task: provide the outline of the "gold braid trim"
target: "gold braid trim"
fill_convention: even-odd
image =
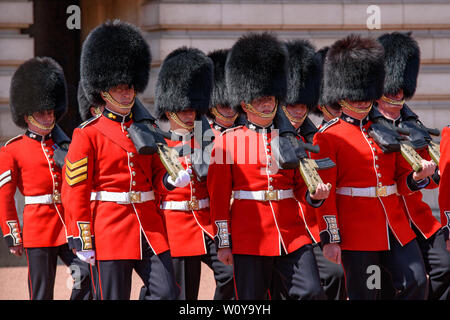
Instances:
[[[302,117],[298,118],[295,117],[290,114],[287,109],[286,106],[282,106],[282,109],[286,115],[288,119],[292,122],[298,123],[302,123],[306,118],[308,114],[308,112],[305,112],[305,113]]]
[[[32,115],[30,115],[27,117],[31,124],[42,130],[52,130],[54,128],[55,124],[55,122],[53,122],[51,126],[47,127],[38,122]]]
[[[185,129],[190,131],[194,129],[194,125],[190,126],[186,125],[183,121],[180,120],[177,114],[173,112],[169,112],[169,116],[179,125]]]
[[[356,113],[361,114],[368,113],[371,109],[373,105],[373,102],[370,103],[370,104],[367,108],[363,109],[361,109],[354,107],[349,103],[344,100],[341,100],[338,102],[341,107],[352,111]]]
[[[110,92],[102,92],[101,94],[103,98],[113,105],[113,106],[117,107],[121,109],[131,109],[134,104],[136,95],[135,92],[132,101],[128,104],[122,104],[116,101],[109,93]]]
[[[229,117],[225,116],[218,111],[216,107],[212,107],[214,108],[211,108],[211,113],[217,118],[218,118],[227,123],[233,124],[238,116],[238,115],[237,111],[236,114],[233,116]]]
[[[405,99],[400,100],[396,100],[392,99],[389,98],[384,95],[382,95],[381,100],[390,104],[393,105],[403,106],[405,102]]]
[[[277,110],[278,104],[277,102],[274,109],[271,113],[267,114],[260,112],[254,109],[254,107],[250,104],[246,104],[245,107],[248,111],[252,113],[257,115],[262,118],[273,118],[275,115]]]

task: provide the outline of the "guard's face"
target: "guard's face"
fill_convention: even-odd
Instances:
[[[189,126],[193,126],[195,121],[196,116],[196,112],[197,111],[189,109],[191,110],[186,110],[177,112],[177,115],[180,120],[184,123]]]
[[[217,105],[216,108],[220,114],[221,114],[226,117],[233,117],[236,113],[237,112],[230,107],[229,106]]]
[[[291,124],[296,128],[300,127],[304,120],[305,119],[302,118],[306,115],[307,111],[307,106],[304,104],[290,104],[286,106],[286,110],[292,118],[299,119],[297,120],[303,119],[303,120],[299,121],[294,121],[290,119]]]
[[[262,97],[252,100],[251,104],[254,108],[257,111],[262,113],[269,114],[273,111],[276,105],[276,100],[274,96],[265,96],[267,97]]]
[[[121,85],[119,85],[109,90],[109,94],[113,97],[113,99],[121,104],[125,105],[130,104],[133,100],[135,96],[135,91],[133,86],[129,86],[125,84]]]
[[[286,108],[290,115],[295,118],[301,118],[306,114],[307,110],[307,106],[304,104],[296,104],[292,105],[287,105]]]
[[[44,135],[50,133],[53,128],[55,121],[54,109],[51,110],[44,110],[36,112],[35,112],[31,115],[34,120],[34,121],[30,121],[30,120],[26,115],[25,117],[25,121],[27,124],[29,129],[39,134]],[[38,123],[34,123],[35,120]]]
[[[35,112],[32,114],[33,118],[41,124],[45,126],[51,126],[55,121],[54,109],[50,110],[45,110],[37,112]]]

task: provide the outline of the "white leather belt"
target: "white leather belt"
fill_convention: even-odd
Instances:
[[[336,193],[342,195],[350,196],[355,197],[383,197],[391,195],[397,193],[397,186],[398,185],[394,184],[389,186],[375,187],[358,188],[348,187],[341,187],[336,189]]]
[[[152,191],[142,192],[138,191],[124,192],[117,192],[100,191],[96,192],[91,192],[91,201],[96,201],[115,202],[120,204],[141,203],[153,200],[155,200],[154,192]]]
[[[61,198],[60,193],[55,192],[54,194],[48,194],[37,196],[26,196],[24,197],[25,203],[25,205],[36,204],[48,204],[61,203]]]
[[[198,210],[203,209],[209,207],[209,198],[204,198],[206,199],[199,199],[201,200],[194,199],[190,201],[163,201],[161,204],[160,208],[163,210],[170,210],[183,211]]]
[[[290,198],[294,198],[294,193],[292,189],[288,189],[287,190],[283,190],[261,191],[251,191],[239,190],[235,190],[233,195],[234,199],[238,200],[243,199],[247,200],[268,201],[276,201]]]

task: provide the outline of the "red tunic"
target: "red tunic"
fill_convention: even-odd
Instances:
[[[193,256],[206,254],[207,250],[204,238],[205,234],[213,239],[209,207],[203,209],[183,211],[179,210],[162,210],[165,218],[167,231],[171,253],[172,257]],[[191,181],[185,188],[177,188],[164,195],[161,196],[161,201],[186,201],[207,199],[208,195],[206,181],[199,181],[191,167],[191,160],[190,156],[179,157],[180,162],[185,169],[192,169]],[[179,146],[188,143],[193,147],[197,144],[193,136],[189,141],[174,141],[166,139],[169,147]]]
[[[439,164],[440,174],[441,176],[439,188],[439,205],[440,209],[441,221],[443,227],[446,232],[446,239],[449,240],[450,222],[450,127],[445,127],[442,131],[442,136],[440,144],[440,153],[441,155]]]
[[[272,155],[271,147],[272,133],[258,132],[245,126],[240,126],[226,131],[216,138],[212,154],[207,180],[211,203],[211,214],[215,236],[222,238],[227,231],[231,234],[231,244],[223,241],[219,246],[226,247],[231,245],[233,254],[245,254],[265,256],[276,256],[281,255],[283,251],[290,253],[307,244],[311,243],[302,218],[299,214],[298,200],[304,202],[307,189],[298,169],[284,170],[278,169]],[[289,190],[293,190],[295,197],[276,201],[269,200],[265,201],[241,199],[234,199],[230,210],[230,201],[233,191],[256,191]]]
[[[0,218],[2,232],[9,246],[15,246],[21,244],[26,248],[37,247],[53,247],[67,243],[64,221],[64,212],[61,203],[39,204],[25,204],[23,215],[23,243],[20,228],[14,197],[17,187],[24,196],[37,196],[50,195],[61,191],[61,169],[56,166],[52,158],[56,146],[51,138],[38,140],[40,136],[29,132],[13,139],[0,149]]]
[[[69,216],[67,220],[70,224],[77,250],[89,250],[88,242],[91,235],[95,240],[94,248],[98,260],[142,259],[141,240],[142,233],[156,255],[168,250],[168,246],[163,217],[158,211],[154,200],[138,203],[131,203],[127,204],[105,201],[90,201],[92,191],[123,192],[139,191],[146,192],[156,189],[159,193],[168,192],[162,181],[166,171],[157,154],[151,155],[143,155],[137,154],[136,150],[126,131],[133,121],[119,122],[110,119],[103,115],[96,118],[74,130],[73,137],[66,160],[65,171],[65,178],[63,184],[63,203]]]
[[[337,167],[318,171],[324,183],[332,183],[332,188],[329,198],[316,211],[320,233],[326,235],[339,228],[341,246],[342,250],[352,250],[373,251],[388,250],[390,246],[389,242],[388,229],[390,228],[399,242],[403,245],[415,238],[415,234],[411,229],[398,195],[394,194],[383,197],[355,197],[336,194],[336,188],[345,187],[363,188],[389,186],[397,183],[397,193],[406,195],[412,193],[407,184],[407,177],[411,172],[410,167],[399,153],[384,154],[367,132],[372,122],[365,123],[354,120],[354,125],[340,119],[334,119],[322,128],[314,137],[314,144],[319,144],[320,152],[311,156],[317,159],[328,157],[335,163]]]

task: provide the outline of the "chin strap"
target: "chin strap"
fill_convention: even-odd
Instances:
[[[258,116],[262,118],[273,118],[275,115],[277,110],[278,104],[277,102],[274,109],[272,112],[268,114],[260,112],[254,109],[254,107],[250,104],[245,104],[245,109],[252,113],[257,115]]]
[[[224,122],[231,125],[233,124],[238,116],[238,115],[237,111],[236,114],[233,116],[229,117],[222,114],[218,111],[216,107],[212,107],[214,108],[211,108],[211,113],[217,118],[218,118]]]
[[[331,119],[335,118],[336,117],[332,115],[326,106],[321,106],[319,105],[318,107],[324,115],[330,118]]]
[[[405,99],[399,100],[392,99],[387,97],[384,95],[382,95],[381,100],[383,100],[383,101],[392,105],[403,106],[405,102]]]
[[[186,124],[182,121],[179,118],[177,114],[173,112],[169,112],[169,115],[171,119],[172,119],[179,125],[183,128],[190,131],[194,129],[194,125],[190,126]]]
[[[55,122],[52,123],[51,126],[48,127],[43,125],[36,120],[32,115],[29,115],[27,118],[30,122],[33,125],[42,130],[52,130],[55,126]]]
[[[117,101],[111,96],[109,92],[101,92],[102,97],[106,100],[112,105],[121,109],[131,109],[134,104],[136,95],[135,92],[132,101],[128,104],[122,104]]]
[[[308,114],[308,112],[305,112],[305,113],[302,117],[298,118],[295,117],[290,114],[287,109],[286,106],[282,106],[282,109],[287,117],[291,122],[298,123],[303,123],[303,122],[306,118]]]
[[[349,103],[344,100],[340,100],[338,103],[342,108],[347,109],[356,113],[361,114],[369,113],[373,105],[373,100],[367,108],[363,109],[357,108],[353,106]]]

